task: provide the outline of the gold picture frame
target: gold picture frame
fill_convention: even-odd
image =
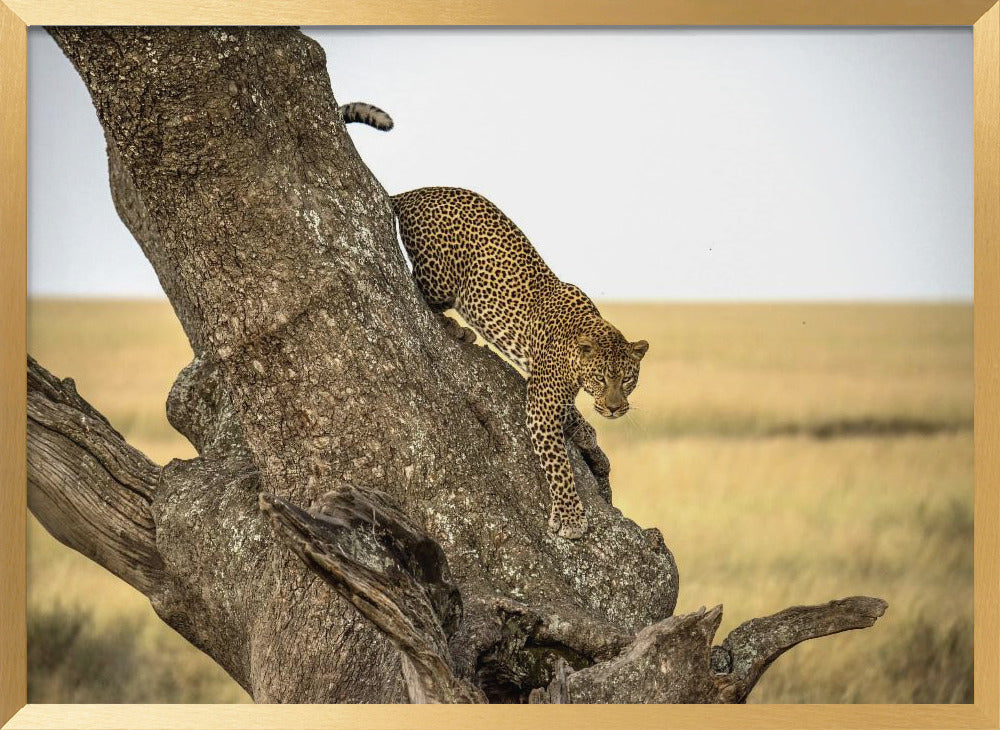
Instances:
[[[996,343],[1000,342],[1000,4],[992,0],[721,0],[590,0],[542,5],[535,0],[472,0],[448,4],[427,0],[378,0],[363,3],[315,0],[213,0],[144,4],[136,0],[0,0],[0,375],[0,726],[7,728],[311,728],[570,727],[691,728],[714,727],[777,728],[1000,728],[1000,354]],[[529,706],[178,705],[26,705],[26,382],[25,378],[26,224],[26,31],[28,25],[113,25],[138,23],[163,25],[266,24],[327,25],[847,25],[973,26],[974,35],[975,133],[975,430],[975,625],[975,705]]]

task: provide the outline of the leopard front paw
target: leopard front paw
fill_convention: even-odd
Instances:
[[[579,539],[586,533],[588,526],[586,518],[582,518],[578,524],[564,524],[559,530],[557,534],[561,537],[569,539]]]
[[[578,539],[584,535],[588,528],[588,522],[585,515],[581,512],[579,514],[561,515],[554,510],[552,510],[548,523],[550,531],[561,537],[569,539]]]

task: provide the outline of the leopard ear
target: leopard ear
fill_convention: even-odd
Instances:
[[[641,360],[646,353],[649,346],[648,342],[644,340],[641,340],[630,344],[632,357],[637,360]]]
[[[577,351],[582,360],[586,361],[592,357],[596,352],[596,344],[592,338],[587,335],[582,335],[578,338],[577,345]]]

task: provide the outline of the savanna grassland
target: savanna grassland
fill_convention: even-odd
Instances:
[[[751,702],[971,702],[972,695],[973,438],[972,306],[966,304],[604,304],[601,312],[632,338],[651,342],[629,415],[615,422],[600,421],[583,398],[580,408],[598,428],[601,444],[611,458],[615,505],[641,525],[660,527],[682,575],[678,613],[720,603],[726,607],[720,637],[743,620],[800,604],[859,594],[883,597],[891,607],[873,628],[809,642],[778,659],[751,696]],[[81,556],[63,547],[29,518],[29,702],[234,702],[250,700],[215,664],[157,619],[143,596]],[[159,463],[195,453],[170,427],[164,415],[165,396],[176,374],[190,359],[190,349],[167,304],[156,302],[34,301],[29,308],[29,352],[57,376],[73,376],[80,391],[135,445]]]

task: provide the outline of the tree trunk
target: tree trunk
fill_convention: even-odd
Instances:
[[[133,449],[72,388],[29,359],[29,494],[31,509],[52,534],[145,592],[162,619],[212,657],[260,702],[538,701],[691,702],[742,701],[771,659],[801,640],[873,623],[886,604],[863,598],[788,612],[740,626],[720,647],[711,647],[722,609],[676,617],[677,568],[657,529],[643,531],[602,498],[601,452],[583,433],[569,450],[591,528],[583,540],[568,542],[547,532],[548,490],[524,427],[524,380],[485,349],[454,341],[423,303],[400,255],[387,195],[360,159],[341,121],[319,45],[292,29],[52,28],[50,32],[85,80],[106,135],[115,207],[152,263],[195,352],[195,360],[179,375],[167,402],[169,420],[198,448],[199,457],[158,467]]]

